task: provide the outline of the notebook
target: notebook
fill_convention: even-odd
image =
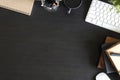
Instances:
[[[34,0],[0,0],[0,7],[8,9],[14,11],[28,15],[31,15],[32,10],[34,2]]]
[[[116,72],[115,68],[114,67],[107,56],[105,52],[105,50],[113,45],[115,43],[108,43],[110,44],[107,43],[102,45],[102,51],[103,49],[102,53],[104,58],[105,67],[106,73],[111,73]]]
[[[120,42],[116,44],[110,48],[106,50],[106,53],[111,62],[116,69],[119,75],[120,75]]]
[[[104,46],[103,46],[104,45],[109,44],[113,44],[118,42],[119,41],[120,41],[119,39],[113,38],[108,36],[108,37],[105,38],[105,42],[104,43],[102,46],[102,50]],[[105,64],[104,66],[105,62],[106,61],[104,61],[102,53],[100,53],[100,57],[98,63],[97,68],[104,69],[105,68]],[[108,65],[108,67],[109,67],[109,66]]]

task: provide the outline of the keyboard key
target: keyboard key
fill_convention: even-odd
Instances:
[[[90,14],[87,16],[93,19],[95,19],[97,17],[92,14]]]
[[[88,17],[87,20],[87,21],[91,22],[92,20],[93,19]]]
[[[98,20],[97,25],[101,26],[102,24],[103,23],[99,21]]]

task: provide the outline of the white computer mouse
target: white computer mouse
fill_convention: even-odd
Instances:
[[[110,79],[106,73],[102,72],[96,75],[96,80],[110,80]]]

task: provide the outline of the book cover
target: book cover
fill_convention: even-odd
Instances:
[[[103,52],[102,52],[104,59],[105,67],[106,73],[111,73],[116,72],[116,71],[109,59],[106,54],[105,51],[107,48],[112,47],[110,46],[114,44],[110,43],[109,44],[107,43],[108,44],[103,44],[102,47]]]
[[[28,15],[31,15],[32,10],[34,2],[34,0],[0,0],[0,7],[8,9],[14,11]]]
[[[110,48],[106,50],[106,54],[110,60],[113,65],[116,69],[119,75],[120,75],[120,42],[114,45]]]

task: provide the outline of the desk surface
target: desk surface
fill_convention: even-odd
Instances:
[[[97,63],[100,51],[101,44],[103,43],[106,36],[111,36],[116,38],[120,38],[120,34],[113,32],[85,22],[84,20],[88,9],[89,8],[90,0],[84,0],[82,6],[78,9],[77,10],[73,10],[70,15],[67,15],[67,9],[66,7],[62,5],[57,12],[53,13],[50,13],[41,7],[39,2],[35,2],[35,3],[32,14],[30,17],[14,12],[4,9],[0,8],[0,61],[0,80],[94,80],[96,74],[100,72],[101,71],[96,68],[96,63]],[[111,74],[110,76],[113,77],[118,75]],[[113,80],[119,80],[119,78],[115,77],[117,78]]]

